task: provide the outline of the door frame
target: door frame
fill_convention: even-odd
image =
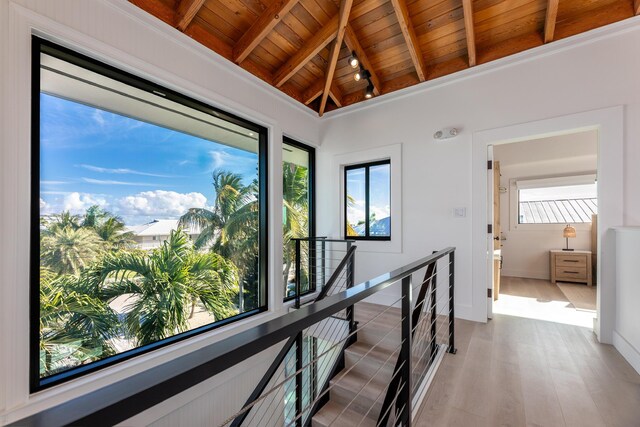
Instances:
[[[609,108],[579,113],[475,132],[472,137],[472,205],[474,213],[472,223],[472,242],[473,318],[482,321],[487,321],[487,295],[488,279],[493,277],[492,253],[487,252],[487,226],[493,207],[488,204],[488,146],[538,139],[581,131],[598,130],[598,184],[599,210],[598,214],[597,289],[597,317],[594,321],[594,330],[600,342],[611,344],[615,325],[615,242],[612,227],[623,225],[624,181],[623,177],[624,143],[624,106],[617,106]]]

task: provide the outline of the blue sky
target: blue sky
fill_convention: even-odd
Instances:
[[[256,178],[257,154],[248,152],[81,104],[41,94],[41,213],[57,213],[65,209],[79,214],[92,204],[100,204],[108,210],[123,217],[128,225],[144,223],[156,218],[177,218],[189,208],[211,206],[216,198],[213,190],[211,172],[217,168],[229,170],[242,175],[246,184]]]
[[[390,216],[390,184],[389,165],[371,166],[369,175],[370,185],[370,212],[375,214],[378,220]],[[352,197],[355,201],[355,206],[347,208],[348,217],[351,223],[355,224],[364,219],[365,201],[365,174],[364,169],[357,169],[349,170],[347,176],[347,183],[348,195]]]

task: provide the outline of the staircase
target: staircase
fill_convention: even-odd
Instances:
[[[400,317],[400,309],[391,307],[384,314],[379,314],[388,307],[362,302],[355,305],[355,315],[360,327],[365,326],[357,333],[357,341],[348,347],[345,352],[345,367],[331,380],[330,399],[312,418],[312,427],[344,426],[353,427],[359,425],[363,427],[375,426],[384,400],[386,389],[391,379],[398,355],[401,341]]]

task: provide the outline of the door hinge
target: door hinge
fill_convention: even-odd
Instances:
[[[488,170],[492,170],[493,166],[493,164],[492,160],[488,160],[487,165]]]
[[[492,293],[493,295],[493,290],[491,288],[487,288],[487,298],[491,298],[493,297]]]
[[[488,234],[492,234],[493,233],[492,229],[492,227],[493,229],[492,224],[488,224],[487,228],[487,232]]]

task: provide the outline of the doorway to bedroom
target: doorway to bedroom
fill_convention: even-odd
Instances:
[[[597,294],[596,289],[598,195],[597,191],[598,145],[598,130],[590,130],[545,138],[492,146],[493,198],[494,277],[493,282],[493,313],[524,317],[592,328],[597,314]]]

